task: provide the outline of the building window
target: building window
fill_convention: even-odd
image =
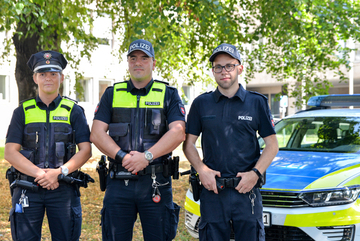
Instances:
[[[357,49],[355,53],[355,62],[360,62],[360,43],[356,43],[355,48]]]
[[[271,99],[270,97],[271,104],[270,109],[271,107],[271,112],[273,116],[273,117],[278,118],[280,117],[280,103],[279,98],[277,98],[276,94],[271,94]]]
[[[100,80],[99,83],[99,100],[100,100],[107,87],[111,85],[112,84],[111,81]]]
[[[190,86],[182,86],[183,92],[181,95],[182,102],[184,105],[188,105],[189,104],[190,96]]]
[[[2,75],[0,75],[0,100],[2,100],[6,99],[6,76]]]
[[[76,100],[80,102],[88,102],[90,101],[89,84],[89,79],[83,79],[78,81],[77,80],[76,87]]]

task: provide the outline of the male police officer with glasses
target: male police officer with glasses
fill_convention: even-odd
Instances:
[[[185,139],[185,111],[180,98],[176,89],[168,86],[163,82],[154,80],[152,75],[156,62],[152,44],[145,40],[140,39],[130,43],[127,59],[130,76],[130,80],[114,84],[105,91],[95,113],[90,139],[101,151],[107,155],[110,162],[109,174],[107,178],[106,191],[103,202],[102,217],[102,230],[103,240],[114,240],[128,241],[132,239],[133,228],[139,212],[145,241],[162,241],[172,240],[176,234],[179,211],[179,207],[172,201],[171,177],[164,174],[164,170],[173,150]]]
[[[277,153],[278,146],[271,114],[268,105],[267,98],[260,94],[245,90],[238,82],[238,77],[243,71],[240,55],[235,46],[223,43],[213,51],[210,60],[213,74],[218,85],[215,91],[202,94],[193,101],[187,120],[186,137],[183,147],[186,156],[198,173],[203,187],[200,196],[201,205],[200,206],[201,218],[199,226],[199,232],[200,240],[205,241],[230,240],[231,224],[232,224],[236,241],[252,241],[265,240],[262,218],[262,200],[257,184]],[[202,132],[202,138],[203,162],[200,157],[195,146],[196,140]],[[257,131],[267,144],[261,155],[257,137]]]
[[[44,215],[46,210],[52,240],[60,241],[79,240],[81,230],[82,214],[78,187],[67,183],[58,181],[59,176],[70,176],[82,166],[91,156],[90,133],[83,109],[69,99],[63,98],[59,95],[59,87],[64,79],[63,71],[68,63],[63,55],[54,51],[42,51],[32,55],[27,63],[28,67],[34,72],[33,79],[38,86],[38,94],[36,98],[24,101],[19,107],[15,109],[7,133],[5,149],[5,159],[20,173],[16,175],[18,179],[13,187],[12,208],[10,214],[12,240],[41,240],[41,232]],[[79,151],[76,153],[76,143]]]

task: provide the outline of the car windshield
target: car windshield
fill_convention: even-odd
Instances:
[[[275,127],[276,134],[278,141],[280,150],[306,151],[333,152],[358,152],[360,149],[360,118],[350,117],[307,117],[303,118],[294,118],[284,119],[277,123]],[[259,138],[259,143],[261,148],[265,148],[265,144],[262,138]]]

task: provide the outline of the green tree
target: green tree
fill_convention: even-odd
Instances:
[[[96,38],[85,31],[85,24],[92,24],[91,14],[86,5],[89,1],[85,0],[20,0],[2,0],[1,4],[0,27],[0,31],[8,31],[13,32],[12,40],[5,40],[6,47],[7,51],[2,56],[4,59],[10,52],[10,47],[13,43],[16,53],[16,66],[15,75],[18,87],[19,97],[19,101],[36,96],[36,86],[32,79],[32,71],[27,67],[26,63],[32,54],[42,50],[50,50],[61,51],[61,43],[74,44],[81,44],[85,45],[80,56],[75,56],[69,52],[63,52],[73,67],[79,63],[81,55],[82,56],[90,56],[91,51],[96,47]]]
[[[92,23],[91,11],[86,8],[91,2],[97,6],[93,10],[99,16],[106,14],[113,19],[113,30],[120,38],[120,47],[119,54],[126,52],[130,42],[137,38],[145,38],[154,44],[157,61],[157,68],[164,79],[175,82],[174,72],[179,73],[180,77],[191,83],[195,81],[211,81],[204,72],[211,67],[207,61],[213,49],[221,43],[228,42],[238,46],[243,53],[247,70],[245,78],[247,82],[254,78],[254,73],[264,71],[271,74],[280,81],[293,77],[297,81],[297,88],[288,95],[299,96],[305,92],[305,99],[314,95],[327,93],[330,85],[329,76],[325,76],[326,70],[332,70],[340,80],[346,80],[345,75],[339,68],[344,65],[349,68],[348,54],[350,49],[341,47],[338,41],[350,39],[360,40],[360,21],[359,16],[360,4],[358,0],[245,0],[141,0],[100,0],[94,1],[88,0],[64,1],[22,0],[15,1],[3,0],[5,4],[6,15],[0,16],[0,26],[4,29],[24,24],[28,30],[24,32],[17,30],[13,39],[17,36],[25,42],[30,41],[30,37],[39,36],[38,49],[48,46],[59,47],[60,41],[70,42],[76,39],[75,44],[82,44],[90,46],[82,54],[90,55],[92,50],[96,45],[96,38],[84,32],[84,25]],[[68,60],[75,61],[75,57],[66,52]],[[48,12],[47,8],[53,9],[53,16]],[[296,105],[302,104],[300,99]],[[55,15],[61,20],[56,21]],[[58,39],[49,42],[54,37]],[[52,36],[55,32],[57,36]]]

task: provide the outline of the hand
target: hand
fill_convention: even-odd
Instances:
[[[133,174],[135,174],[140,171],[147,167],[149,165],[149,161],[145,159],[145,157],[144,153],[139,152],[135,151],[131,151],[130,153],[125,156],[122,162],[122,166],[126,169]]]
[[[202,184],[207,190],[212,191],[216,194],[218,194],[218,190],[217,189],[215,176],[221,177],[221,173],[218,171],[213,170],[209,168],[205,165],[204,164],[200,170],[197,170],[199,175],[200,180]]]
[[[45,171],[44,175],[43,175],[36,177],[34,181],[38,183],[39,185],[48,190],[53,190],[59,187],[58,179],[58,175],[61,174],[61,169],[59,168],[55,169],[43,169],[44,173]]]
[[[238,185],[235,189],[240,193],[246,193],[251,191],[256,184],[258,180],[259,177],[257,175],[254,171],[250,171],[248,172],[239,172],[236,177],[241,177],[241,179]]]

